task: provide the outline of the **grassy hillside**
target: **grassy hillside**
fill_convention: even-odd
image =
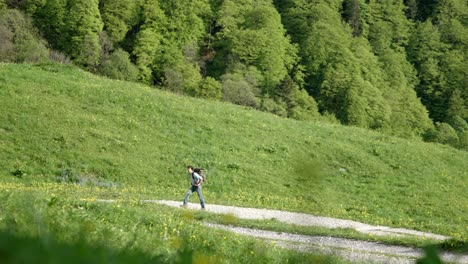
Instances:
[[[207,204],[212,203],[283,209],[362,221],[368,223],[404,227],[448,235],[467,241],[468,201],[466,180],[468,175],[468,153],[443,146],[395,138],[362,129],[327,124],[289,120],[233,105],[178,96],[138,84],[111,80],[94,76],[70,66],[0,64],[0,164],[1,190],[7,190],[10,186],[48,184],[40,186],[53,186],[58,177],[66,181],[86,181],[99,186],[115,186],[111,190],[117,194],[127,192],[132,197],[182,199],[188,185],[188,177],[185,173],[185,165],[190,164],[206,168],[209,177],[204,189]]]

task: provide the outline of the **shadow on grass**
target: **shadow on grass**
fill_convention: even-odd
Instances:
[[[146,253],[133,250],[121,251],[109,248],[104,245],[91,245],[83,241],[72,244],[62,243],[50,238],[36,238],[19,236],[10,232],[0,231],[0,263],[8,264],[17,263],[68,263],[72,264],[77,263],[155,263],[192,263],[194,255],[193,251],[185,249],[179,250],[174,257],[162,256],[151,256]]]
[[[450,239],[436,246],[439,248],[443,250],[447,250],[452,252],[464,254],[468,254],[468,241],[465,241],[457,239]]]

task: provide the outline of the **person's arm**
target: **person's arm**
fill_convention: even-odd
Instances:
[[[202,180],[202,178],[198,173],[194,172],[194,176],[196,184],[195,182],[195,186],[199,186],[201,184]]]

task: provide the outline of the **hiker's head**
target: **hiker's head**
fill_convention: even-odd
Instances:
[[[187,169],[189,173],[193,173],[193,166],[189,165],[188,167],[187,165]]]

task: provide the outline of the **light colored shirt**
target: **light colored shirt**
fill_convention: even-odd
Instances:
[[[197,186],[202,183],[200,182],[204,179],[197,173],[195,172],[194,171],[192,175],[190,175],[191,180],[191,184],[195,186]]]

